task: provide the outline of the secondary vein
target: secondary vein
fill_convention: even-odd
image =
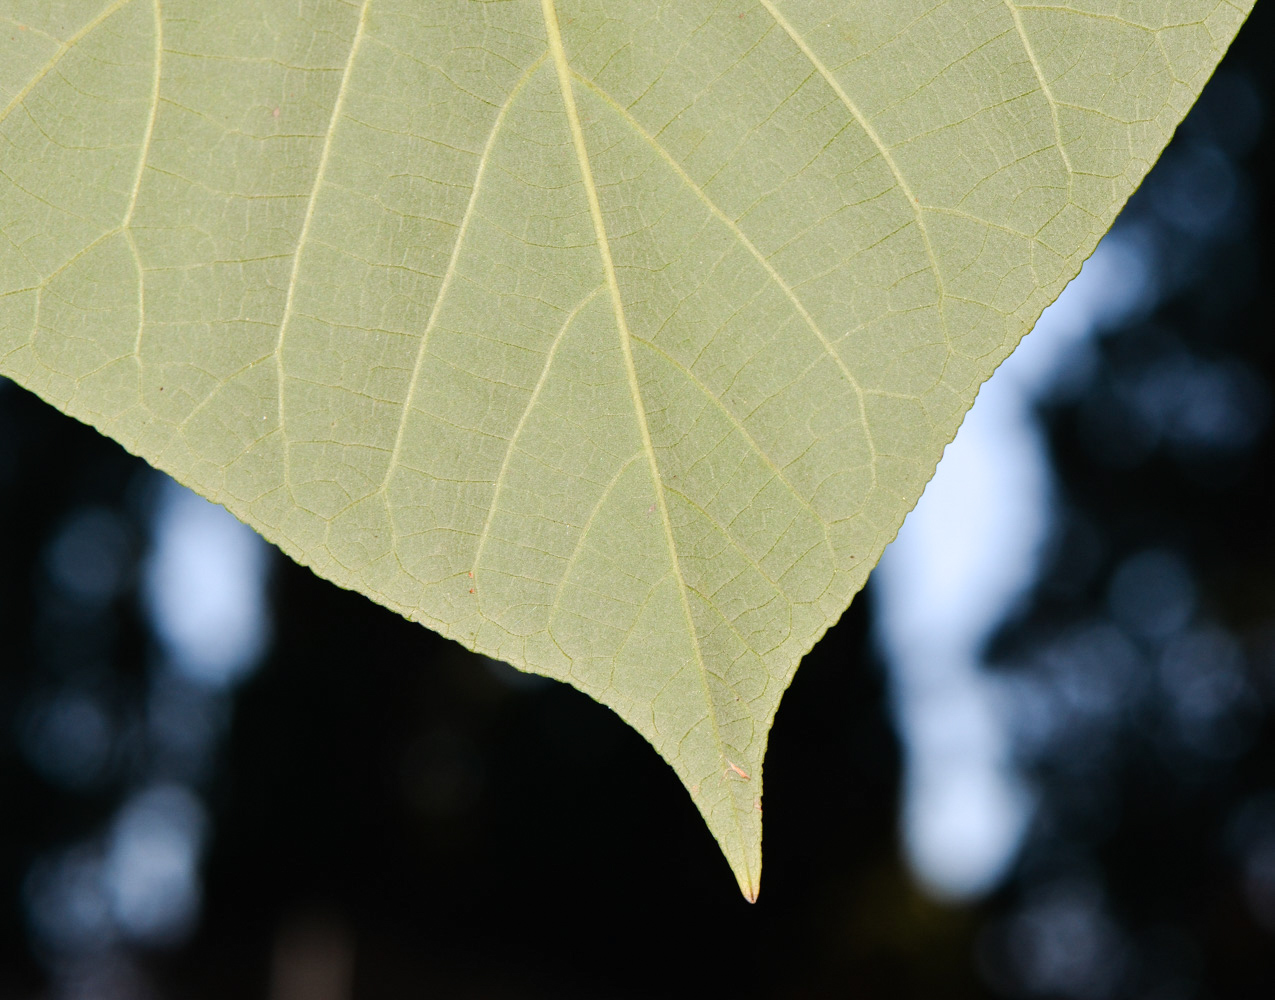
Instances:
[[[496,115],[479,160],[469,200],[461,220],[450,258],[421,337],[394,443],[381,486],[382,491],[387,488],[399,461],[408,421],[427,351],[430,337],[436,325],[456,274],[460,255],[472,220],[475,214],[479,195],[498,135],[515,100],[548,57],[546,53],[528,67],[512,89]]]
[[[948,337],[946,316],[943,307],[945,292],[937,255],[933,245],[919,200],[896,162],[890,149],[884,142],[868,118],[851,98],[838,80],[803,37],[770,0],[758,0],[777,24],[791,39],[858,123],[875,147],[894,177],[915,217],[937,288],[939,313],[946,337]]]
[[[871,472],[873,484],[877,481],[878,454],[867,413],[864,389],[792,287],[742,230],[739,224],[722,210],[659,141],[625,108],[606,91],[577,74],[572,74],[619,115],[662,159],[714,217],[720,221],[765,271],[768,277],[788,300],[834,364],[855,395],[871,458]],[[732,416],[733,420],[747,436],[742,425]],[[783,477],[776,466],[775,473]]]
[[[491,531],[508,467],[516,448],[519,439],[549,377],[559,347],[575,319],[602,289],[598,287],[589,292],[568,314],[555,337],[547,354],[541,374],[511,435],[495,480],[488,514],[478,541],[473,562],[472,574],[479,575],[483,554]],[[477,586],[481,592],[481,582]]]
[[[1074,177],[1074,169],[1063,140],[1057,102],[1024,25],[1020,10],[1012,0],[1002,0],[1010,13],[1023,48],[1035,74],[1042,93],[1049,106],[1056,145],[1068,175],[1068,185],[1070,190]]]
[[[335,132],[342,113],[354,64],[365,33],[367,13],[371,0],[364,0],[326,133],[314,181],[312,185],[302,227],[295,250],[275,352],[277,375],[278,408],[277,412],[278,430],[283,434],[284,424],[284,373],[282,353],[285,335],[293,310],[294,296],[299,276],[302,253],[308,239],[320,190],[326,173]],[[283,447],[285,485],[288,477],[289,463],[288,441],[285,434]]]
[[[163,35],[163,18],[160,0],[153,0],[154,30],[154,62],[151,107],[139,155],[137,169],[129,202],[120,228],[124,233],[138,271],[138,324],[133,353],[138,360],[139,398],[141,398],[141,363],[140,359],[145,321],[145,288],[146,276],[137,244],[130,228],[136,208],[147,161],[150,153],[158,112],[163,65],[164,40]]]
[[[61,44],[49,60],[8,103],[0,112],[0,123],[4,122],[13,110],[21,104],[48,74],[71,50],[115,13],[129,4],[133,0],[115,0],[72,36]]]

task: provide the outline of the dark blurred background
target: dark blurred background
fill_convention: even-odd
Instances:
[[[286,561],[219,511],[11,384],[0,384],[0,636],[0,998],[362,1000],[430,994],[461,997],[736,996],[896,998],[1267,998],[1275,996],[1275,356],[1269,317],[1275,216],[1274,11],[1261,3],[1201,101],[1116,226],[1097,283],[1139,289],[1106,321],[1074,321],[1072,338],[1023,398],[1043,470],[1038,535],[964,670],[989,692],[1004,821],[944,835],[949,817],[999,815],[975,797],[927,814],[924,739],[883,615],[890,587],[874,583],[805,661],[778,715],[766,764],[765,878],[759,904],[748,906],[675,775],[619,718],[570,689],[480,658]],[[961,851],[983,858],[961,875]]]

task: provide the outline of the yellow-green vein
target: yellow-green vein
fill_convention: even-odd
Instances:
[[[409,417],[425,360],[430,337],[438,321],[444,301],[455,278],[459,259],[468,230],[474,216],[478,199],[495,144],[509,110],[520,93],[549,57],[547,51],[530,65],[516,83],[498,111],[480,156],[469,199],[461,220],[449,260],[421,337],[393,446],[380,489],[385,490],[398,464]]]
[[[594,226],[602,265],[611,296],[636,418],[649,464],[657,504],[670,556],[672,572],[677,583],[686,625],[702,683],[708,716],[720,753],[725,761],[724,743],[707,677],[708,673],[687,595],[687,587],[682,571],[633,356],[622,297],[611,252],[607,230],[573,91],[572,72],[565,53],[554,0],[542,0],[542,8],[551,51],[559,80],[564,106],[577,156],[582,181]],[[748,865],[749,848],[744,839],[737,808],[731,795],[730,812],[735,825],[744,866],[744,882],[741,886],[749,900],[755,900],[758,888],[758,875]]]
[[[21,104],[32,91],[75,46],[100,26],[115,13],[134,0],[115,0],[101,12],[67,40],[61,44],[49,60],[10,101],[0,112],[0,123],[4,122],[12,111]]]
[[[889,147],[883,142],[872,123],[851,98],[833,74],[801,35],[777,8],[772,0],[757,0],[797,46],[841,102],[855,119],[876,148],[897,182],[916,220],[936,286],[940,319],[943,325],[945,337],[950,342],[943,305],[945,295],[943,280],[938,261],[928,230],[920,202],[897,164]]]
[[[511,435],[493,486],[493,492],[487,516],[477,543],[471,572],[477,580],[480,575],[481,561],[494,519],[500,494],[509,464],[520,436],[548,378],[559,347],[571,325],[582,310],[604,289],[599,286],[586,295],[567,315],[549,349],[541,374]],[[475,583],[479,596],[479,605],[481,610],[482,583]]]
[[[645,140],[710,212],[717,219],[729,229],[732,234],[763,268],[772,282],[779,288],[827,353],[855,394],[871,458],[870,466],[874,485],[876,481],[877,454],[867,415],[865,394],[860,383],[818,325],[794,290],[735,222],[707,194],[686,171],[682,166],[629,112],[604,90],[576,72],[572,75],[622,117],[626,124]]]
[[[283,349],[285,336],[293,311],[295,293],[299,277],[302,254],[312,225],[319,193],[327,170],[335,133],[341,117],[354,65],[365,33],[367,13],[371,0],[364,0],[360,10],[356,28],[335,100],[308,200],[302,226],[295,249],[275,351],[277,386],[277,418],[278,430],[283,436],[283,483],[290,489],[288,481],[290,449],[284,426],[285,373],[283,363]]]

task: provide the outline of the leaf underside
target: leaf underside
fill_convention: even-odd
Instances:
[[[314,571],[486,654],[571,684],[612,708],[653,743],[684,781],[750,900],[759,890],[763,753],[774,712],[801,658],[845,609],[918,497],[978,388],[1078,269],[1163,147],[1251,8],[1251,0],[1039,0],[428,0],[0,0],[0,370],[227,508]]]

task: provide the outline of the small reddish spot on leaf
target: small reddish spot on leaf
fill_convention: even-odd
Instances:
[[[281,112],[279,107],[275,107],[272,112],[272,116],[277,120],[280,116]]]
[[[732,772],[744,780],[750,780],[749,774],[736,764],[730,760],[726,758],[727,770],[724,774],[728,775]]]

